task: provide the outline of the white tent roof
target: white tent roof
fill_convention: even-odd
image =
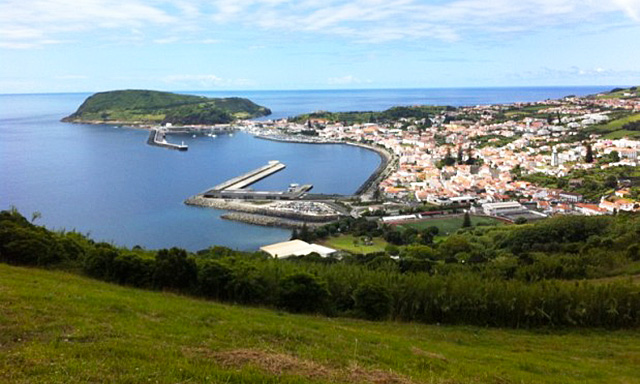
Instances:
[[[291,256],[296,256],[307,255],[314,252],[324,257],[325,257],[337,251],[334,249],[316,244],[310,244],[301,240],[290,240],[292,241],[282,242],[261,247],[260,249],[274,257],[285,258]]]

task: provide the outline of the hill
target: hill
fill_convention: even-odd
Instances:
[[[459,383],[638,383],[637,367],[640,362],[640,333],[636,331],[530,331],[380,322],[286,314],[264,309],[225,305],[163,293],[117,286],[62,272],[0,265],[0,381],[15,383],[51,382],[69,383],[100,382],[158,382],[301,383],[305,382],[388,383],[454,382]]]
[[[171,123],[176,125],[209,124],[229,123],[235,119],[244,119],[269,115],[271,111],[267,108],[258,105],[247,99],[234,97],[230,98],[212,98],[146,90],[120,90],[97,93],[86,99],[76,112],[66,117],[61,121],[79,123],[111,123],[134,124],[150,124]]]

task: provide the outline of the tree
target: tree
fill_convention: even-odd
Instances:
[[[618,162],[620,161],[620,157],[618,151],[612,151],[610,154],[611,163],[612,162]]]
[[[463,162],[463,150],[461,146],[459,148],[458,146],[457,157],[457,164],[462,164]]]
[[[357,289],[354,292],[355,310],[363,317],[372,320],[378,320],[385,319],[390,313],[392,305],[392,297],[387,288],[377,283],[367,282],[359,285]]]
[[[207,260],[199,266],[198,273],[198,292],[207,297],[219,300],[227,299],[227,294],[228,286],[231,280],[232,273],[231,269],[218,260]]]
[[[467,212],[465,212],[462,225],[462,228],[468,228],[472,227],[472,225],[469,213]]]
[[[188,288],[197,281],[197,269],[195,261],[192,257],[189,257],[186,251],[179,248],[174,247],[169,250],[165,249],[160,250],[156,255],[156,264],[153,276],[154,285],[158,288],[165,288],[183,290]]]
[[[519,225],[527,223],[527,219],[524,217],[519,217],[513,222],[518,225]]]
[[[32,214],[31,219],[31,223],[32,223],[36,222],[34,221],[41,218],[42,216],[42,214],[38,211],[34,211]]]
[[[324,307],[329,296],[326,283],[320,281],[314,276],[308,273],[296,273],[286,277],[279,282],[279,289],[280,287],[278,302],[279,306],[293,312],[316,312]]]
[[[610,189],[616,188],[618,183],[616,176],[612,175],[610,175],[605,179],[604,186]]]
[[[290,240],[294,240],[299,239],[299,235],[297,229],[294,228],[291,235]]]
[[[586,145],[586,149],[585,162],[588,163],[593,163],[594,160],[592,148],[590,144],[588,144]]]
[[[455,164],[456,160],[452,155],[451,153],[451,149],[449,148],[448,147],[446,155],[442,162],[443,165],[446,166],[451,166]]]

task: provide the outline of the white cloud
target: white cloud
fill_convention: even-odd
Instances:
[[[629,81],[640,79],[640,70],[617,70],[609,68],[596,67],[592,68],[585,68],[577,66],[573,66],[568,68],[556,68],[542,67],[537,70],[512,74],[508,77],[520,80],[566,80],[571,79],[575,80],[584,79],[594,80],[607,79],[626,79]]]
[[[51,36],[74,36],[80,38],[79,34],[98,29],[107,29],[134,28],[152,24],[164,25],[176,22],[175,18],[165,11],[153,5],[147,5],[141,0],[120,1],[112,0],[84,0],[80,1],[72,0],[7,0],[0,3],[0,43],[5,47],[9,46],[29,48],[35,46],[46,44],[60,39]]]
[[[185,87],[208,88],[246,87],[250,87],[256,85],[253,81],[246,79],[238,78],[240,79],[227,79],[219,77],[215,75],[206,75],[181,74],[177,75],[172,75],[164,77],[161,81],[174,86]]]
[[[166,43],[170,38],[155,35],[155,27],[161,26],[162,33],[173,35],[177,30],[187,32],[190,36],[180,35],[183,41],[208,41],[212,26],[222,25],[226,28],[264,29],[277,31],[332,35],[363,42],[383,42],[405,39],[434,39],[449,42],[484,34],[507,34],[551,27],[569,27],[581,24],[615,24],[640,22],[640,0],[529,0],[525,1],[505,0],[444,0],[436,2],[415,0],[129,0],[4,0],[0,5],[0,47],[31,47],[59,41],[80,40],[79,34],[91,31],[105,31],[139,29],[158,43]]]
[[[328,85],[347,85],[368,84],[373,82],[370,80],[363,80],[356,77],[352,75],[345,75],[347,76],[337,77],[332,77],[327,80]]]
[[[55,79],[58,80],[83,80],[88,79],[88,76],[84,75],[79,75],[70,74],[66,75],[63,75],[55,76]]]
[[[178,42],[180,40],[178,37],[172,36],[171,37],[167,37],[158,39],[155,39],[153,42],[157,44],[169,44]]]

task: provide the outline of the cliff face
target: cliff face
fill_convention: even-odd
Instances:
[[[66,122],[87,123],[109,123],[150,124],[171,123],[177,125],[210,124],[228,123],[236,119],[244,119],[269,115],[271,111],[267,108],[256,104],[250,100],[242,98],[210,98],[199,96],[144,90],[120,90],[97,93],[86,99],[76,112],[62,119]]]

